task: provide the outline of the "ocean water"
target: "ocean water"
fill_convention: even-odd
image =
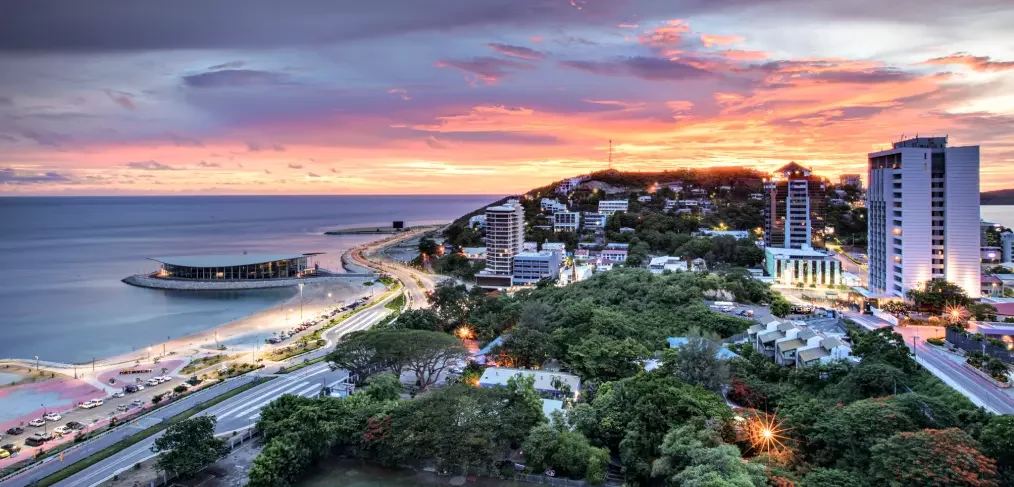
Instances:
[[[1014,205],[982,205],[980,211],[981,219],[987,221],[1000,224],[1008,228],[1014,228]]]
[[[0,198],[0,358],[33,358],[64,362],[84,362],[121,353],[216,326],[279,304],[296,293],[291,289],[211,293],[167,292],[134,287],[120,282],[127,275],[156,270],[157,264],[147,257],[210,254],[327,252],[317,259],[322,268],[339,271],[342,251],[377,237],[322,235],[325,229],[390,225],[392,220],[403,220],[409,225],[449,221],[499,198],[490,196],[231,196],[227,197],[80,197]]]

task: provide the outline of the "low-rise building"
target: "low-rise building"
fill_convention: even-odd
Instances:
[[[556,279],[559,277],[560,263],[559,255],[552,251],[547,251],[524,251],[515,255],[513,266],[513,281],[514,285],[529,285],[534,284],[543,279]]]
[[[629,249],[630,243],[614,242],[609,242],[605,244],[605,249],[616,250],[625,250]]]
[[[538,242],[526,241],[522,243],[522,251],[532,252],[533,251],[537,251],[538,249]]]
[[[629,201],[625,200],[601,200],[598,204],[598,213],[609,216],[614,214],[617,212],[629,212]]]
[[[596,272],[603,272],[612,270],[615,266],[615,262],[605,259],[601,257],[591,259],[591,263],[594,267]]]
[[[547,241],[542,244],[542,251],[551,251],[557,254],[558,257],[561,263],[566,255],[566,244],[562,242],[549,242]]]
[[[715,230],[704,228],[700,228],[697,233],[699,236],[710,237],[729,236],[738,239],[742,239],[749,238],[751,232],[744,230]]]
[[[585,177],[574,177],[563,180],[557,188],[556,191],[559,194],[568,194],[576,190],[585,179]]]
[[[706,261],[702,258],[696,258],[690,261],[690,270],[694,272],[708,272],[708,267]]]
[[[563,211],[559,211],[553,214],[553,230],[558,232],[563,231],[568,231],[575,232],[580,228],[581,216],[580,212]]]
[[[569,392],[571,400],[577,400],[580,390],[581,378],[575,375],[561,372],[552,372],[536,370],[495,367],[486,368],[477,384],[481,387],[493,388],[506,386],[509,380],[516,377],[534,377],[534,387],[536,391],[557,398],[561,398]]]
[[[851,353],[851,347],[842,341],[840,337],[832,336],[821,339],[819,344],[798,349],[795,366],[800,367],[810,366],[835,360],[855,360]]]
[[[486,224],[486,215],[476,215],[469,218],[469,228],[485,228]]]
[[[566,211],[568,206],[554,199],[546,198],[542,198],[540,202],[540,207],[542,211],[547,212],[554,213],[560,211]]]
[[[664,203],[664,211],[668,212],[672,210],[674,208],[678,207],[679,203],[679,199],[669,199],[667,198]]]
[[[667,271],[672,272],[688,271],[688,263],[680,259],[680,257],[664,256],[660,257],[655,257],[650,260],[648,267],[649,271],[655,274],[661,274]]]
[[[627,261],[628,251],[625,249],[612,249],[608,248],[603,250],[600,254],[601,258],[610,261],[614,263],[621,263]]]
[[[607,221],[608,215],[600,213],[590,212],[585,212],[583,216],[585,223],[585,227],[592,229],[601,228],[605,228]]]
[[[652,198],[652,196],[648,195],[643,195],[638,197],[638,201],[643,203],[646,202],[650,202]]]
[[[580,261],[588,261],[591,257],[589,249],[577,249],[574,253],[575,260]]]
[[[777,284],[783,286],[794,286],[798,283],[808,286],[813,284],[817,287],[831,287],[843,284],[841,265],[831,252],[816,250],[805,245],[802,249],[795,249],[772,247],[765,247],[765,267],[768,275],[772,276]]]
[[[635,232],[635,229],[631,227],[620,227],[619,230],[620,233],[631,233]]]
[[[764,194],[762,193],[753,193],[749,194],[749,199],[752,200],[763,201],[764,199]]]

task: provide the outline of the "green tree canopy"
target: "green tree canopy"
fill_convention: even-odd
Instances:
[[[216,422],[215,416],[196,416],[171,425],[167,428],[165,434],[156,439],[151,449],[153,453],[159,454],[157,465],[159,470],[168,474],[178,474],[183,478],[187,478],[195,474],[208,465],[216,461],[228,452],[228,447],[222,439],[215,438],[214,433]]]

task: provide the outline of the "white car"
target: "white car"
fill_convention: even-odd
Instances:
[[[104,403],[103,399],[95,399],[91,401],[96,405],[94,406],[100,406],[104,404]]]
[[[149,386],[154,386],[159,384],[161,382],[160,381],[154,378],[150,379],[145,383]]]
[[[37,418],[32,420],[28,423],[30,426],[37,427],[41,427],[46,424],[46,420],[42,418]]]
[[[141,384],[137,384],[136,387],[138,392],[145,389],[145,386]]]
[[[117,410],[123,412],[128,411],[130,408],[130,406],[126,404],[121,404],[117,406]]]
[[[79,407],[83,409],[89,409],[93,408],[97,406],[94,401],[90,400],[83,403],[81,403]]]
[[[68,427],[63,425],[55,428],[53,429],[54,433],[56,433],[60,435],[66,435],[71,433],[73,431]]]
[[[115,393],[111,396],[114,398],[121,398],[125,396],[125,392],[121,391]]]
[[[58,421],[62,419],[62,415],[55,413],[46,413],[43,418],[48,421],[52,421],[53,422]]]

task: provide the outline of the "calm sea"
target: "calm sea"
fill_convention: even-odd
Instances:
[[[1008,228],[1014,228],[1014,205],[983,205],[980,211],[981,219],[987,221],[1000,224]]]
[[[200,254],[326,252],[318,261],[323,268],[340,270],[340,255],[347,248],[374,238],[366,236],[323,236],[322,231],[338,227],[389,226],[392,220],[404,220],[408,225],[448,221],[497,199],[493,196],[244,196],[236,197],[94,197],[0,198],[0,358],[30,358],[37,355],[44,360],[82,362],[130,351],[137,347],[207,329],[281,303],[292,295],[291,289],[235,293],[189,293],[157,291],[130,286],[119,281],[128,275],[156,270],[156,264],[147,257]]]

